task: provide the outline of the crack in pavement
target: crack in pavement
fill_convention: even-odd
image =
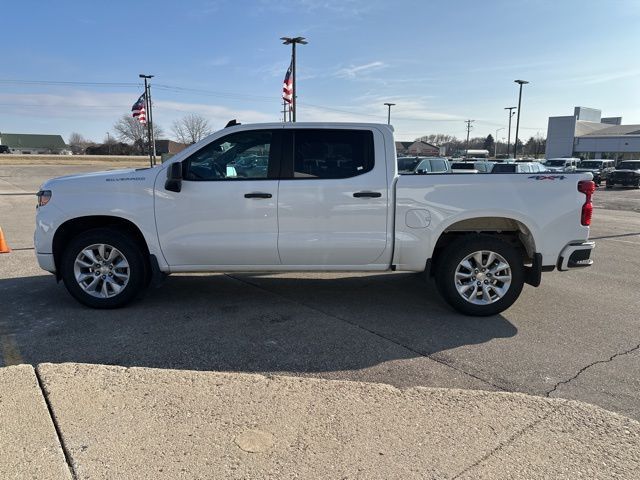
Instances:
[[[495,388],[500,391],[510,391],[481,377],[449,363],[442,359],[437,357],[432,354],[427,354],[384,335],[374,330],[366,328],[359,324],[339,316],[335,314],[307,304],[290,298],[277,292],[272,291],[259,285],[242,278],[238,278],[229,274],[224,275],[239,282],[247,284],[266,292],[284,299],[288,301],[323,314],[340,321],[367,332],[377,337],[401,347],[418,356],[429,359]]]
[[[38,386],[44,399],[50,418],[53,424],[56,435],[64,456],[64,458],[72,479],[76,480],[79,479],[75,470],[73,460],[70,452],[64,441],[61,429],[53,410],[50,400],[39,371],[39,364],[34,369],[34,371]]]
[[[590,240],[595,240],[610,239],[624,237],[636,236],[640,236],[640,232],[636,232],[638,233],[628,233],[622,234],[610,235],[594,237],[589,237]]]
[[[524,427],[510,436],[507,440],[500,442],[497,446],[470,465],[452,477],[452,480],[458,479],[465,474],[491,457],[496,453],[513,443],[520,438],[526,433],[534,428],[539,424],[545,420],[551,415],[559,410],[562,406],[557,406],[539,418]]]
[[[561,381],[556,383],[552,389],[547,392],[545,396],[549,397],[562,385],[568,384],[579,377],[583,373],[590,368],[596,365],[601,364],[608,363],[612,361],[616,358],[622,356],[627,355],[635,351],[640,349],[640,344],[625,351],[616,353],[605,360],[598,360],[591,363],[582,368],[572,377],[566,380]]]

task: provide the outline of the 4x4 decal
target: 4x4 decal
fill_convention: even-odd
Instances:
[[[565,175],[535,175],[527,177],[530,179],[541,180],[550,180],[552,181],[557,179],[559,180],[563,180],[567,178]]]

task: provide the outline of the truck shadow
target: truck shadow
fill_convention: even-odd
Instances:
[[[329,377],[340,377],[339,372],[368,369],[391,361],[418,358],[451,349],[516,335],[517,329],[502,316],[475,318],[458,315],[442,302],[432,286],[414,274],[247,274],[182,275],[169,277],[161,287],[148,291],[145,298],[124,309],[103,311],[83,307],[70,297],[62,285],[56,285],[51,275],[0,280],[2,303],[0,334],[11,334],[25,362],[33,364],[44,362],[77,362],[179,369],[277,373],[327,373]]]

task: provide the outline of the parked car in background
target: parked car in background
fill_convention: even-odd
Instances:
[[[581,159],[575,158],[556,158],[547,160],[544,164],[548,171],[557,172],[572,172],[576,171],[577,166]]]
[[[424,157],[420,157],[416,156],[414,157],[398,157],[397,159],[398,173],[403,174],[413,174],[417,166]]]
[[[414,173],[417,174],[447,173],[451,173],[451,169],[449,163],[446,158],[438,157],[429,157],[423,159],[416,167]]]
[[[490,173],[535,173],[546,172],[547,170],[544,165],[538,162],[523,162],[519,161],[514,163],[500,163],[495,165]]]
[[[10,153],[10,150],[8,146],[6,145],[0,145],[0,154]]]
[[[604,179],[605,181],[607,177],[615,168],[615,162],[612,160],[582,160],[579,164],[576,170],[578,172],[589,172],[593,174],[593,181],[599,186]]]
[[[630,160],[619,163],[616,169],[610,172],[606,179],[606,188],[613,188],[614,185],[633,186],[640,189],[640,160]]]
[[[451,163],[451,173],[490,173],[495,163],[495,162],[480,160],[478,161],[473,161],[455,162]]]

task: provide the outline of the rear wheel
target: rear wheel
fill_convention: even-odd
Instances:
[[[72,240],[62,254],[61,263],[61,273],[65,286],[72,296],[85,305],[103,309],[120,307],[128,303],[136,297],[146,285],[147,270],[142,250],[136,242],[116,230],[106,228],[90,230],[80,234]]]
[[[498,314],[511,306],[519,296],[524,284],[524,267],[522,257],[515,248],[503,240],[486,235],[463,236],[452,243],[441,253],[442,257],[436,273],[436,283],[441,294],[452,307],[465,314],[475,316],[486,316]]]

